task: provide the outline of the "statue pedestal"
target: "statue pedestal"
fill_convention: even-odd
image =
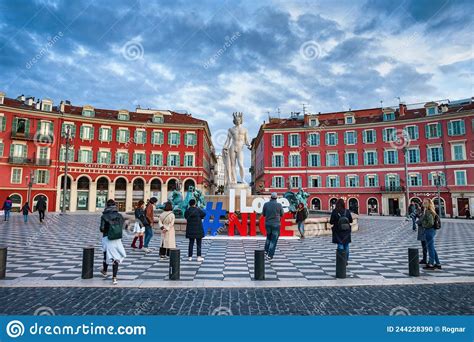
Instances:
[[[242,190],[246,190],[247,196],[251,196],[252,192],[251,188],[248,184],[244,183],[234,183],[236,184],[231,184],[226,187],[225,190],[225,194],[228,195],[230,189],[234,189],[236,194],[240,196],[240,191]]]

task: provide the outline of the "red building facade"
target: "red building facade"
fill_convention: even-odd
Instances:
[[[69,133],[67,192],[67,206],[70,211],[84,210],[92,212],[102,209],[109,198],[115,198],[120,210],[131,210],[136,201],[156,196],[160,203],[165,201],[173,190],[178,188],[182,191],[192,185],[207,194],[213,192],[213,170],[216,159],[207,122],[185,114],[164,110],[137,109],[134,113],[124,110],[97,109],[89,105],[81,107],[75,106],[66,101],[57,106],[47,99],[35,102],[33,98],[21,96],[16,99],[8,98],[0,92],[0,169],[3,176],[0,180],[0,199],[11,195],[16,209],[28,199],[35,202],[40,194],[46,197],[49,211],[58,211],[62,206],[62,201],[66,154],[66,140]]]
[[[474,209],[474,105],[471,99],[450,102],[446,101],[442,103],[429,102],[422,106],[407,106],[402,104],[397,108],[376,108],[344,112],[296,115],[286,119],[273,119],[263,124],[253,142],[252,165],[252,177],[255,192],[266,194],[274,191],[281,194],[290,189],[304,188],[310,195],[309,202],[314,209],[330,210],[338,198],[343,198],[349,208],[362,214],[387,215],[405,215],[407,183],[410,200],[421,201],[427,197],[437,202],[438,187],[440,192],[442,213],[448,216],[464,216],[466,208]],[[405,157],[407,166],[405,172]]]

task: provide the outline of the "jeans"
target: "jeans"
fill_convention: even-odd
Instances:
[[[434,228],[430,228],[425,230],[425,234],[427,247],[429,256],[429,264],[432,265],[436,265],[440,264],[440,263],[435,247],[435,239],[436,231]]]
[[[417,219],[418,218],[414,215],[411,216],[412,220],[412,229],[415,230],[417,229],[416,223]]]
[[[28,214],[23,214],[25,224],[26,223],[28,222]]]
[[[4,210],[4,217],[5,215],[4,220],[7,221],[8,221],[10,217],[10,210]]]
[[[148,248],[150,242],[152,237],[153,237],[153,228],[150,226],[145,226],[145,230],[144,245],[145,248]]]
[[[273,258],[277,244],[279,236],[280,236],[280,225],[266,225],[267,236],[265,244],[265,252],[267,253],[268,257]]]
[[[44,220],[45,216],[45,211],[43,210],[38,210],[40,222],[42,222]]]
[[[194,240],[196,240],[197,250],[197,256],[200,257],[201,257],[201,250],[202,242],[202,238],[189,238],[188,255],[188,257],[192,257],[193,255]]]
[[[346,259],[349,260],[349,243],[343,243],[345,244],[339,243],[337,245],[337,249],[340,250],[345,250],[346,255]]]
[[[304,237],[304,222],[302,221],[300,222],[298,222],[297,227],[298,225],[298,229],[302,237],[303,235]]]

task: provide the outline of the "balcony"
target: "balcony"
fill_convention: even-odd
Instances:
[[[11,139],[20,140],[33,141],[45,144],[49,144],[53,143],[54,138],[52,133],[44,134],[39,133],[35,134],[11,131]]]
[[[23,165],[30,164],[32,163],[32,159],[22,157],[18,157],[10,156],[8,160],[8,161],[10,164],[14,164]]]
[[[38,166],[50,166],[51,164],[51,159],[49,159],[37,158],[35,164]]]
[[[403,186],[392,186],[388,185],[390,186],[383,186],[380,188],[381,192],[388,193],[402,193],[405,191],[405,187]]]
[[[11,134],[11,139],[22,140],[34,140],[35,136],[29,133],[21,132],[16,132],[12,131]]]

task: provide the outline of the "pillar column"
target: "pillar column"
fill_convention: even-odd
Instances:
[[[161,195],[162,203],[166,202],[168,198],[168,193],[167,186],[168,188],[167,182],[164,182],[162,185]]]
[[[94,180],[93,182],[90,182],[89,193],[88,211],[91,212],[95,212],[96,210],[97,190],[97,184]]]
[[[76,212],[77,210],[77,180],[72,180],[71,183],[70,195],[69,210],[71,212]]]
[[[151,182],[149,183],[145,183],[144,186],[144,199],[143,199],[145,202],[151,198]]]
[[[127,182],[126,199],[126,211],[132,211],[133,209],[133,183],[129,182]]]
[[[115,199],[115,184],[114,182],[110,182],[108,186],[108,194],[107,199]]]

